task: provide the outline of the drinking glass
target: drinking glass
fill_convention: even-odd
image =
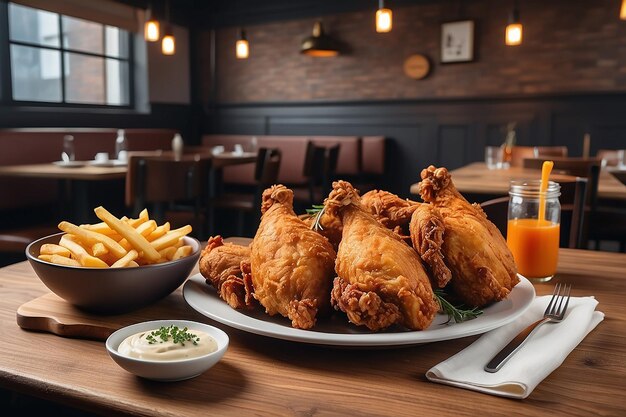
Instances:
[[[488,169],[498,169],[502,168],[503,158],[503,149],[498,146],[487,146],[485,149],[485,162]]]
[[[547,282],[554,276],[557,267],[560,235],[560,218],[561,208],[559,200],[560,192],[560,184],[550,181],[546,191],[542,194],[540,190],[540,180],[534,181],[512,181],[509,193],[508,225],[507,230],[507,244],[513,255],[519,274],[534,282]],[[542,208],[545,214],[543,218],[538,214]],[[544,202],[540,202],[543,196]]]

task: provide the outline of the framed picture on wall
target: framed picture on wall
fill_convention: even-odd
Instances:
[[[441,29],[441,62],[446,63],[469,62],[474,60],[474,29],[475,25],[473,20],[465,20],[461,21],[447,22],[442,24]]]

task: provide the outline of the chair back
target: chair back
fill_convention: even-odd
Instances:
[[[626,163],[626,150],[622,149],[623,150],[617,150],[601,149],[597,151],[596,157],[602,161],[602,166],[618,166]]]
[[[332,146],[319,146],[310,140],[307,144],[307,149],[303,173],[309,180],[310,196],[311,203],[314,201],[314,187],[321,187],[321,191],[322,195],[327,195],[331,188],[332,181],[336,174],[340,146],[336,144]]]
[[[281,149],[275,148],[259,148],[255,170],[255,182],[264,189],[276,183],[277,183],[282,157]]]
[[[178,161],[168,155],[160,156],[137,156],[134,179],[135,189],[134,210],[136,214],[144,207],[151,206],[155,211],[155,217],[162,215],[163,205],[184,201],[191,202],[191,206],[197,217],[201,205],[206,197],[206,192],[208,188],[208,178],[211,159],[199,157],[198,155],[186,155]]]
[[[587,178],[573,177],[570,179],[565,179],[558,181],[561,187],[561,195],[559,199],[561,206],[561,231],[560,246],[571,248],[585,248],[585,228],[589,217],[585,215],[585,207],[584,203],[587,185]],[[483,202],[481,206],[490,221],[499,229],[503,236],[506,236],[508,220],[508,211],[509,197],[501,197]]]
[[[528,158],[555,157],[567,157],[568,151],[567,146],[513,146],[511,150],[511,160],[510,162],[511,166],[517,166],[522,167],[524,159]]]

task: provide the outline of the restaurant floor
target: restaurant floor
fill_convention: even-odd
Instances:
[[[97,415],[91,413],[73,409],[54,403],[24,394],[20,394],[3,389],[0,389],[0,405],[1,415],[9,417],[42,415],[72,417],[91,417]]]

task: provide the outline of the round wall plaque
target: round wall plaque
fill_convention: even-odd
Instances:
[[[419,54],[415,54],[408,57],[405,61],[403,67],[405,75],[411,78],[416,79],[423,79],[429,74],[430,70],[430,63],[428,59],[425,55]]]

